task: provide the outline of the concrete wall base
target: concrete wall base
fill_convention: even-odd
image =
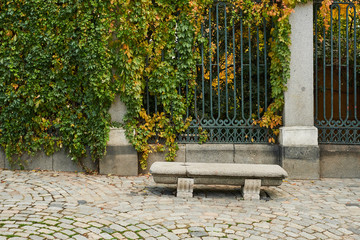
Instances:
[[[134,147],[130,144],[126,138],[125,134],[125,130],[121,128],[111,128],[110,131],[108,144],[107,149],[107,153],[105,157],[101,160],[99,164],[100,174],[110,174],[126,176],[134,176],[138,175],[138,154]]]
[[[86,168],[92,171],[98,171],[102,174],[110,174],[128,176],[134,176],[138,175],[138,155],[133,146],[129,144],[125,136],[125,130],[121,129],[110,129],[110,138],[107,149],[107,154],[100,163],[95,163],[89,158],[85,158],[82,162]],[[57,152],[51,156],[47,156],[44,152],[39,152],[34,156],[30,156],[25,153],[17,164],[11,164],[6,158],[4,152],[0,149],[0,168],[16,170],[32,170],[36,169],[43,170],[79,172],[83,172],[84,170],[79,164],[71,160],[66,151],[64,150]]]
[[[0,169],[5,168],[5,154],[3,150],[1,148],[0,150]]]
[[[0,166],[0,168],[15,170],[43,170],[62,171],[83,172],[84,170],[80,165],[72,160],[67,154],[65,150],[62,150],[48,157],[44,152],[37,152],[34,156],[30,156],[27,154],[22,155],[19,160],[14,163],[5,158],[5,155],[2,150],[0,153],[0,165],[3,159],[4,164]],[[92,171],[98,171],[98,164],[94,163],[90,158],[86,158],[82,160],[85,167]],[[13,157],[16,159],[16,156]]]
[[[153,163],[156,162],[165,162],[167,151],[163,152],[154,152],[150,154],[149,155],[147,162],[147,166],[146,169],[139,169],[139,172],[143,174],[145,174],[149,173],[150,168]],[[179,144],[179,148],[176,154],[177,154],[175,158],[175,162],[185,162],[186,150],[186,144]]]
[[[280,156],[281,166],[287,171],[289,175],[289,179],[320,179],[320,169],[319,150],[319,146],[281,146]]]
[[[280,164],[288,173],[290,179],[308,179],[329,178],[360,178],[360,146],[348,145],[335,145],[303,146],[299,147],[287,146],[251,144],[230,144],[226,147],[215,144],[208,144],[193,146],[188,146],[194,144],[180,144],[178,154],[175,161],[182,162],[196,162],[195,156],[207,156],[199,158],[199,162],[203,162],[208,158],[214,157],[211,161],[222,162],[221,156],[209,153],[219,150],[223,151],[228,148],[226,155],[233,155],[233,163],[239,163],[272,164]],[[137,153],[131,145],[123,145],[121,146],[109,146],[105,158],[98,164],[93,162],[88,158],[83,161],[86,167],[94,171],[98,170],[98,166],[100,166],[100,173],[129,176],[130,175],[135,176],[139,174]],[[84,171],[81,167],[68,156],[65,150],[58,152],[51,156],[46,156],[42,151],[32,157],[25,154],[20,160],[21,166],[11,166],[7,160],[3,151],[4,150],[0,150],[0,169],[18,169],[31,170],[36,169],[43,170],[66,171],[75,171],[79,172]],[[165,153],[152,153],[149,157],[147,170],[140,172],[147,173],[152,163],[159,161],[165,161]],[[118,131],[123,138],[123,131]],[[196,150],[196,155],[190,152]],[[210,147],[212,150],[206,153]],[[112,141],[116,142],[112,137]]]
[[[320,167],[321,171],[320,176],[323,178],[360,178],[360,146],[350,145],[337,145],[331,144],[333,145],[320,145]]]
[[[138,155],[136,151],[133,146],[129,145],[125,145],[121,146],[107,146],[107,155],[101,160],[99,164],[100,174],[111,174],[125,176],[134,176],[138,175]]]
[[[186,147],[186,162],[198,162],[219,163],[234,163],[234,145],[232,144],[187,144]]]
[[[197,162],[220,163],[238,163],[267,164],[279,164],[279,145],[253,144],[179,144],[179,148],[175,161],[180,162]],[[165,156],[166,152],[159,152],[155,153],[150,153],[148,160],[147,169],[140,171],[143,173],[147,173],[154,162],[161,161],[165,161]]]

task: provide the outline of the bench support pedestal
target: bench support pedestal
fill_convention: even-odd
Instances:
[[[260,200],[260,195],[261,179],[245,179],[245,183],[243,187],[242,188],[242,192],[244,200]]]
[[[190,178],[178,178],[177,189],[177,195],[175,196],[179,197],[188,198],[192,198],[193,196],[193,191],[194,179]]]

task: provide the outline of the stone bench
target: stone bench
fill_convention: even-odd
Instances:
[[[177,197],[193,197],[193,184],[214,185],[231,185],[242,186],[243,196],[245,200],[260,199],[260,186],[278,186],[282,184],[282,180],[288,176],[287,172],[281,167],[277,165],[253,164],[214,163],[200,163],[168,162],[156,162],[151,165],[150,171],[156,183],[169,184],[177,184]]]

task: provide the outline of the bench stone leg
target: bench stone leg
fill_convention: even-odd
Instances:
[[[193,191],[194,179],[188,178],[178,178],[177,189],[177,195],[175,196],[179,197],[188,198],[192,198],[193,196]]]
[[[258,200],[260,199],[260,195],[261,179],[245,179],[245,184],[242,188],[242,192],[244,200]]]

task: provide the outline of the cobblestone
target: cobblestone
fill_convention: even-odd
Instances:
[[[271,197],[258,201],[243,201],[238,187],[209,187],[195,186],[194,198],[188,199],[175,198],[173,187],[155,184],[150,176],[128,177],[89,175],[78,173],[71,173],[39,171],[9,171],[0,169],[0,240],[11,239],[75,239],[80,240],[91,239],[221,239],[331,239],[360,240],[360,179],[326,179],[314,181],[286,181],[279,187],[268,187],[263,190]]]

